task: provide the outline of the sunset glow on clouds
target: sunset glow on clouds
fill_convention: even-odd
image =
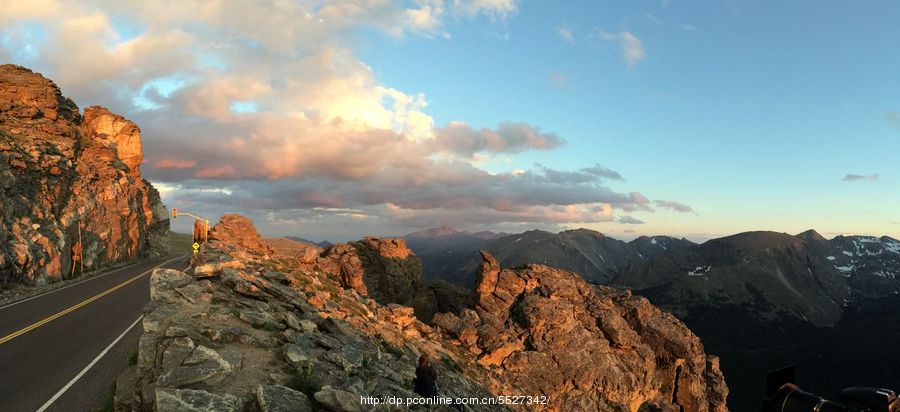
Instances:
[[[397,233],[446,224],[461,228],[555,228],[609,224],[629,233],[638,225],[690,234],[681,221],[706,216],[716,222],[715,201],[699,205],[696,199],[713,200],[713,193],[682,198],[682,193],[695,189],[650,184],[643,171],[644,155],[665,144],[646,142],[644,152],[630,151],[626,159],[616,147],[637,139],[609,132],[563,133],[555,119],[579,112],[578,123],[592,123],[599,112],[588,106],[595,100],[614,102],[628,99],[604,90],[566,106],[530,102],[534,115],[507,114],[523,102],[509,98],[510,107],[491,107],[490,123],[447,112],[445,100],[432,101],[428,85],[419,91],[387,82],[362,54],[381,56],[380,50],[412,44],[432,45],[452,55],[460,48],[479,48],[466,38],[474,31],[504,51],[511,24],[522,17],[524,4],[513,0],[420,0],[401,2],[370,0],[226,2],[181,0],[146,2],[25,0],[4,2],[0,8],[0,59],[32,68],[57,82],[65,94],[83,106],[101,104],[135,121],[142,128],[145,154],[144,175],[161,188],[166,205],[188,208],[210,216],[236,211],[256,218],[263,229],[280,234],[356,237],[367,234]],[[589,25],[561,17],[547,22],[544,31],[529,29],[555,46],[582,47],[629,77],[653,65],[653,55],[640,26]],[[483,98],[512,92],[499,86],[505,79],[526,72],[530,64],[512,64],[483,75],[477,94],[464,95],[474,107]],[[534,76],[536,83],[551,78],[565,79],[566,87],[554,87],[553,94],[575,89],[582,76],[563,65]],[[424,72],[409,70],[409,75],[433,77],[435,87],[469,90],[464,80],[438,74],[447,63]],[[675,164],[652,172],[664,179],[682,166]],[[586,142],[598,134],[608,140],[601,150]],[[613,160],[633,167],[629,171],[607,167]],[[656,31],[668,24],[664,16],[651,23]],[[598,72],[591,76],[613,78],[613,72]],[[685,20],[668,26],[679,27],[697,22]],[[527,60],[543,60],[536,51]],[[575,154],[560,160],[560,152]]]
[[[502,122],[494,128],[475,128],[460,120],[437,126],[427,111],[427,96],[417,91],[401,91],[380,83],[370,68],[347,47],[358,38],[357,29],[376,29],[386,36],[434,35],[448,28],[447,20],[482,19],[486,24],[514,16],[517,4],[512,1],[417,1],[403,7],[380,1],[260,2],[254,7],[235,7],[227,2],[186,1],[164,2],[83,2],[78,5],[50,1],[17,3],[5,8],[1,20],[13,31],[25,20],[41,26],[45,38],[31,64],[58,82],[69,97],[104,105],[127,115],[142,127],[146,151],[145,176],[170,188],[163,197],[170,206],[186,202],[205,213],[240,212],[265,216],[314,215],[348,216],[321,208],[355,208],[350,217],[375,219],[383,226],[423,227],[446,223],[500,225],[507,223],[563,224],[613,221],[616,208],[632,210],[637,206],[628,195],[607,189],[604,174],[572,173],[565,175],[550,169],[519,173],[489,173],[474,166],[478,155],[552,150],[566,143],[564,138],[525,122]],[[234,111],[234,102],[252,103],[252,110]]]

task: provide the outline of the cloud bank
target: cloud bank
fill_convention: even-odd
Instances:
[[[516,16],[516,0],[419,0],[404,4],[377,0],[337,0],[318,2],[258,2],[252,7],[235,7],[232,3],[183,0],[147,2],[42,0],[6,2],[0,10],[0,58],[31,67],[56,81],[67,95],[83,105],[102,104],[138,123],[143,130],[145,157],[143,173],[159,187],[166,204],[211,215],[237,211],[264,220],[260,227],[283,233],[344,233],[348,236],[442,225],[556,225],[616,221],[614,211],[653,211],[652,206],[690,212],[691,207],[668,201],[652,202],[638,191],[618,192],[609,185],[626,183],[620,173],[598,164],[562,171],[537,164],[533,169],[491,173],[477,166],[484,157],[553,150],[567,143],[564,138],[525,121],[504,121],[493,127],[476,127],[459,120],[438,126],[430,114],[424,93],[403,91],[382,83],[350,47],[371,30],[388,37],[451,37],[449,30],[455,21],[479,19],[487,24]],[[640,40],[628,32],[607,35],[622,45],[626,61],[634,64],[645,57]],[[621,223],[637,223],[638,218],[622,217]]]

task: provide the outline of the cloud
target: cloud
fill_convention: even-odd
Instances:
[[[878,174],[863,175],[855,174],[847,174],[843,177],[842,181],[847,182],[876,182],[880,179]]]
[[[623,54],[623,58],[628,65],[633,67],[635,65],[646,58],[646,54],[644,50],[643,45],[640,39],[632,33],[628,31],[622,31],[615,33],[600,31],[598,35],[600,39],[618,43],[622,49]]]
[[[696,31],[697,29],[697,27],[691,24],[683,24],[679,25],[679,28],[686,31]]]
[[[666,200],[657,200],[653,203],[659,207],[669,209],[677,212],[686,213],[690,213],[694,212],[693,208],[685,204],[679,202]]]
[[[447,126],[434,130],[435,137],[434,144],[438,150],[469,157],[478,152],[507,153],[516,153],[528,150],[550,150],[562,145],[566,142],[554,133],[541,133],[539,128],[524,123],[506,122],[502,123],[495,129],[488,129],[484,128],[477,130],[462,122],[451,122]]]
[[[304,2],[265,2],[252,7],[235,7],[227,2],[140,2],[125,4],[113,0],[47,2],[13,2],[0,9],[0,30],[4,34],[24,29],[8,22],[26,19],[42,27],[45,33],[29,65],[58,82],[62,90],[81,105],[102,104],[141,125],[146,162],[141,171],[159,188],[166,203],[210,216],[237,211],[262,220],[261,227],[284,232],[283,222],[296,222],[295,231],[370,231],[375,235],[397,227],[433,226],[438,223],[474,225],[523,225],[538,226],[614,221],[616,212],[652,211],[653,202],[635,190],[613,190],[608,183],[625,184],[621,174],[600,164],[564,170],[540,165],[508,171],[488,171],[483,167],[484,158],[495,159],[531,151],[551,151],[565,144],[565,138],[526,122],[503,122],[495,127],[474,127],[460,120],[438,125],[428,111],[428,100],[421,91],[401,91],[379,81],[371,68],[350,49],[362,33],[381,32],[386,36],[441,35],[460,19],[495,20],[509,18],[517,12],[517,2],[506,0],[420,0],[407,5],[377,0],[337,0],[312,6]],[[0,42],[0,54],[13,55],[6,44]]]
[[[631,216],[621,216],[619,219],[619,223],[624,224],[643,224],[646,223],[642,220],[635,218]]]
[[[556,31],[558,35],[564,42],[572,44],[574,41],[573,33],[571,29],[566,27],[557,27]]]
[[[896,126],[900,127],[900,112],[894,111],[890,112],[886,112],[884,115],[885,119],[889,122]]]

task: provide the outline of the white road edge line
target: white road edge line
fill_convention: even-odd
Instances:
[[[118,268],[109,271],[98,275],[91,276],[74,283],[38,294],[0,307],[1,310],[35,299],[39,298],[43,296],[69,288],[86,282],[104,277],[146,262],[145,260],[140,262],[137,262]]]
[[[141,315],[121,334],[111,343],[95,358],[71,380],[51,398],[40,407],[36,412],[44,412],[86,373],[102,358],[107,354],[109,350],[113,347],[142,320],[143,315]]]

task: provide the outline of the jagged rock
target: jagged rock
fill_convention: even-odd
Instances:
[[[285,359],[291,364],[295,366],[301,365],[309,361],[309,358],[301,348],[294,344],[288,343],[283,347],[283,351]]]
[[[324,386],[321,390],[317,391],[314,395],[315,400],[327,411],[338,412],[362,412],[364,409],[360,401],[360,397],[352,393],[328,386]]]
[[[221,276],[198,281],[186,275],[158,271],[150,281],[157,289],[145,315],[134,404],[140,411],[154,408],[152,392],[168,385],[180,385],[257,401],[246,408],[275,409],[284,396],[302,403],[298,394],[266,385],[279,385],[304,393],[309,404],[322,410],[347,411],[373,409],[360,401],[367,396],[411,397],[417,357],[427,353],[438,373],[439,394],[451,397],[488,397],[500,394],[548,395],[550,403],[535,409],[552,411],[573,410],[635,411],[640,410],[724,411],[727,390],[716,359],[705,354],[700,340],[673,316],[661,312],[642,298],[586,283],[577,274],[533,264],[516,270],[503,269],[486,253],[478,286],[456,311],[435,315],[431,325],[422,322],[412,307],[394,302],[382,303],[347,286],[338,275],[304,267],[297,260],[259,253],[254,242],[215,240],[208,242],[194,260],[194,266],[239,260],[241,267],[221,269]],[[362,266],[413,278],[422,275],[411,266],[415,256],[399,249],[400,243],[370,240],[351,246]],[[472,411],[509,410],[501,405],[469,405]],[[372,294],[381,287],[366,284]],[[186,368],[196,368],[188,380]],[[252,239],[256,233],[246,233],[243,239]]]
[[[604,410],[609,409],[636,410],[643,405],[695,411],[724,411],[727,392],[717,359],[706,355],[699,339],[674,317],[657,309],[644,299],[606,287],[590,285],[574,273],[539,265],[528,265],[518,269],[502,269],[489,253],[482,252],[483,259],[479,280],[474,292],[474,311],[466,311],[463,317],[445,313],[435,318],[435,324],[470,348],[470,352],[478,355],[478,363],[496,373],[502,393],[537,393],[549,396],[554,402],[553,409]]]
[[[12,65],[0,65],[0,188],[0,271],[0,282],[46,283],[68,277],[72,272],[73,248],[78,240],[78,229],[80,225],[84,270],[91,270],[142,257],[168,255],[168,215],[155,188],[140,175],[139,168],[142,158],[139,128],[131,122],[100,107],[90,107],[81,115],[77,106],[63,95],[53,82],[27,69]]]
[[[293,329],[298,331],[303,330],[302,326],[299,319],[293,313],[289,312],[285,312],[282,316],[282,321],[283,319],[284,324]]]
[[[240,312],[239,318],[249,323],[255,327],[268,327],[266,326],[276,327],[280,326],[280,329],[284,329],[284,325],[279,322],[271,315],[267,313],[253,310],[245,310]]]
[[[220,382],[234,370],[233,366],[216,351],[203,345],[195,347],[191,338],[187,337],[174,339],[163,353],[162,368],[167,371],[159,376],[158,385],[166,387],[182,387],[199,383],[215,384]]]
[[[369,296],[383,304],[396,303],[413,307],[418,319],[429,320],[436,310],[437,305],[434,293],[429,290],[422,277],[420,260],[407,248],[404,239],[386,239],[369,237],[360,241],[333,245],[324,251],[313,264],[297,264],[301,268],[308,270],[316,270],[332,274],[340,279],[341,287],[353,289],[363,296]]]
[[[311,412],[312,410],[308,398],[304,393],[279,385],[258,385],[256,392],[257,401],[262,412]]]
[[[314,322],[304,319],[305,320],[300,320],[300,330],[305,333],[310,333],[314,332],[317,328],[317,326]]]
[[[362,296],[368,296],[368,291],[365,283],[363,279],[364,273],[364,269],[355,248],[348,244],[335,244],[325,250],[321,255],[314,263],[305,265],[309,269],[314,269],[333,274],[340,277],[342,287],[354,289]],[[305,267],[302,263],[300,267]]]
[[[267,243],[263,238],[259,236],[251,220],[236,214],[226,214],[220,218],[220,222],[211,229],[209,235],[209,240],[215,240],[227,245],[259,255],[273,255],[275,252]]]
[[[236,412],[240,410],[240,401],[238,397],[230,394],[215,394],[203,390],[183,389],[157,388],[155,391],[155,399],[156,411],[161,412],[225,412],[234,411]]]

